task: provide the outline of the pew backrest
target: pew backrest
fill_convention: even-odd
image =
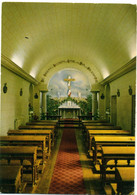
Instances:
[[[104,126],[85,126],[87,130],[112,130],[110,129],[115,130],[121,130],[121,127],[119,126],[106,126],[102,125]]]

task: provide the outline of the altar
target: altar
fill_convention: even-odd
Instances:
[[[63,118],[70,118],[74,119],[81,115],[81,108],[75,103],[71,101],[65,101],[62,105],[58,107],[58,113],[61,117],[61,118],[65,119]]]

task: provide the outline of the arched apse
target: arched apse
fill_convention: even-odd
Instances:
[[[48,94],[52,96],[53,97],[59,97],[57,98],[63,97],[67,97],[68,95],[68,82],[63,80],[66,79],[70,76],[73,79],[75,79],[75,81],[72,81],[71,84],[71,97],[81,97],[85,98],[89,95],[90,91],[91,88],[90,83],[88,79],[84,73],[78,70],[69,68],[68,69],[64,69],[57,72],[53,75],[48,84]]]
[[[88,63],[84,63],[80,61],[72,60],[61,60],[54,63],[50,63],[50,64],[45,66],[45,68],[41,69],[41,71],[38,76],[37,79],[38,80],[44,81],[45,84],[47,84],[52,76],[57,72],[67,68],[74,69],[78,70],[84,73],[90,82],[92,84],[96,83],[102,80],[103,78],[101,74],[97,68],[93,65]]]

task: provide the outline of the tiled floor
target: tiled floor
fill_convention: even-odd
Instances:
[[[83,139],[83,136],[80,129],[78,129],[74,132],[76,132],[76,138],[79,155],[75,153],[73,148],[74,155],[74,156],[77,155],[79,156],[82,167],[84,181],[84,185],[86,190],[84,193],[88,194],[97,195],[103,195],[105,194],[100,181],[100,175],[93,172],[93,168],[91,159],[87,158],[85,147],[85,143]],[[44,173],[41,175],[40,180],[37,186],[35,191],[32,193],[41,194],[45,194],[52,193],[53,191],[49,191],[50,184],[52,180],[52,177],[56,160],[57,158],[59,148],[62,134],[62,130],[59,130],[59,135],[54,147],[52,150],[52,152],[51,156],[46,165]],[[64,165],[66,168],[66,174],[69,173],[69,174],[74,171],[75,172],[75,176],[77,176],[77,170],[78,162],[71,161],[71,163],[67,164],[66,162]],[[66,186],[66,183],[68,187],[69,186],[70,194],[75,194],[70,189],[72,189],[72,181],[66,178],[66,179],[63,185]],[[54,194],[56,193],[60,194],[66,192],[62,190],[62,191],[54,192]],[[78,186],[80,185],[81,179],[80,180],[74,181],[74,182],[78,183],[77,187]],[[73,149],[71,148],[69,148],[67,152],[69,152]],[[70,132],[70,127],[68,130],[69,134]],[[65,163],[65,156],[63,155],[64,156],[64,160],[63,160]],[[61,174],[60,179],[61,177],[65,177]],[[52,188],[56,187],[55,186],[54,184]],[[66,142],[69,142],[69,140],[66,140]],[[78,192],[77,194],[81,193],[82,192]],[[60,164],[60,166],[64,166],[62,165]],[[70,168],[72,168],[71,170],[70,172]],[[61,188],[64,189],[64,188],[65,187]],[[54,179],[57,177],[53,178]]]
[[[49,193],[54,194],[86,194],[86,190],[84,184],[82,168],[80,162],[80,160],[77,146],[75,134],[75,129],[71,128],[72,129],[64,129],[62,138],[58,154],[54,170],[53,174],[49,191]]]

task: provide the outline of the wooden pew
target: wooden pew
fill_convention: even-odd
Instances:
[[[126,135],[130,135],[131,133],[129,131],[125,130],[88,130],[88,133],[87,131],[88,135],[123,135],[121,136]]]
[[[107,125],[107,128],[110,127],[110,129],[114,127],[115,126],[111,123],[104,123],[106,122],[102,123],[100,122],[96,123],[98,122],[92,123],[94,122],[90,123],[91,122],[87,123],[83,123],[82,127],[83,131],[83,133],[86,132],[87,129],[92,129],[92,127],[95,127],[98,129],[102,129],[102,126],[104,130],[104,125],[106,127]],[[97,126],[98,127],[96,127],[96,126]]]
[[[121,127],[119,126],[111,126],[103,125],[101,126],[85,126],[87,130],[121,130]]]
[[[53,125],[48,126],[42,125],[27,125],[23,126],[19,126],[19,129],[43,129],[54,130],[55,128],[55,126]]]
[[[46,136],[47,140],[46,138],[46,145],[48,148],[47,155],[50,156],[51,150],[51,139],[52,131],[50,130],[30,130],[32,131],[28,130],[9,130],[7,134],[10,135],[22,135],[29,136],[27,135],[31,136],[29,135],[34,136]]]
[[[100,163],[100,169],[101,175],[100,175],[103,182],[107,181],[106,180],[106,170],[109,166],[111,168],[115,167],[115,168],[120,166],[122,167],[126,167],[135,166],[131,164],[130,163],[131,160],[135,160],[135,147],[133,146],[121,146],[119,149],[119,146],[117,146],[109,147],[105,146],[100,147],[102,148],[102,155]],[[109,161],[114,161],[114,163],[110,164],[109,165]],[[122,160],[122,166],[120,163]],[[123,162],[124,160],[124,164]]]
[[[0,168],[0,192],[3,193],[22,193],[22,189],[23,185],[22,184],[22,174],[23,170],[22,166],[10,166],[2,165]]]
[[[37,177],[38,179],[37,160],[37,147],[21,146],[0,146],[0,152],[1,152],[0,156],[0,160],[4,160],[3,159],[8,161],[8,165],[10,165],[11,160],[20,160],[20,165],[22,165],[24,169],[25,167],[26,169],[26,164],[23,162],[26,160],[30,162],[29,168],[30,166],[31,168],[32,180],[32,184],[33,186],[36,182]],[[27,166],[28,168],[28,165]]]
[[[43,126],[52,126],[56,127],[57,124],[56,123],[46,122],[27,122],[26,124],[27,126],[30,125]]]
[[[115,146],[120,146],[118,147],[125,146],[135,146],[135,136],[107,136],[103,135],[105,136],[93,136],[91,140],[91,146],[90,150],[94,151],[93,152],[93,160],[96,165],[97,159],[97,155],[99,151],[100,154],[101,150],[101,147],[108,146],[112,147]]]
[[[52,144],[53,146],[54,144],[54,138],[55,130],[55,126],[47,126],[41,125],[43,126],[39,125],[28,125],[24,126],[20,126],[19,129],[20,130],[52,130],[51,138]]]
[[[54,125],[57,127],[59,126],[59,120],[34,120],[36,121],[31,121],[31,123],[45,124],[49,124]]]
[[[94,126],[96,125],[92,126],[87,126],[85,125],[83,129],[83,134],[86,134],[88,130],[121,130],[121,127],[119,126],[106,125],[102,125]]]
[[[34,121],[32,122],[27,122],[25,128],[29,129],[26,127],[31,126],[35,127],[32,129],[38,129],[38,126],[40,129],[49,129],[54,130],[54,133],[56,137],[58,133],[58,131],[57,130],[59,126],[58,123],[54,122],[39,122],[35,121],[37,122]],[[23,127],[25,126],[20,126],[19,129],[25,129]],[[54,129],[53,127],[54,125]],[[44,125],[44,128],[43,127]]]
[[[111,123],[98,123],[100,122],[96,123],[98,122],[92,123],[94,122],[90,123],[91,122],[87,123],[83,123],[83,126],[115,126]]]
[[[82,123],[108,123],[108,121],[106,120],[101,119],[97,120],[82,120]]]
[[[120,136],[120,135],[125,136],[130,135],[130,132],[126,130],[88,130],[87,133],[87,141],[86,139],[87,147],[88,151],[90,151],[91,147],[91,141],[93,136],[102,135],[103,136],[104,135],[109,136],[109,135],[113,136],[111,135]]]
[[[130,192],[134,192],[134,186],[135,172],[135,168],[133,167],[117,167],[116,170],[115,175],[115,179],[117,183],[117,194],[123,194],[121,195],[132,193]]]
[[[30,122],[34,122],[35,124],[35,122],[46,123],[46,122],[49,123],[57,123],[59,121],[57,120],[34,120]]]
[[[40,157],[42,165],[45,163],[46,159],[47,152],[46,145],[46,138],[47,140],[48,136],[26,136],[22,135],[24,136],[0,136],[0,145],[3,146],[8,146],[6,145],[11,146],[36,146],[37,148],[37,157]]]
[[[59,120],[33,120],[29,122],[32,123],[52,123],[50,124],[54,123],[52,124],[58,124]]]

